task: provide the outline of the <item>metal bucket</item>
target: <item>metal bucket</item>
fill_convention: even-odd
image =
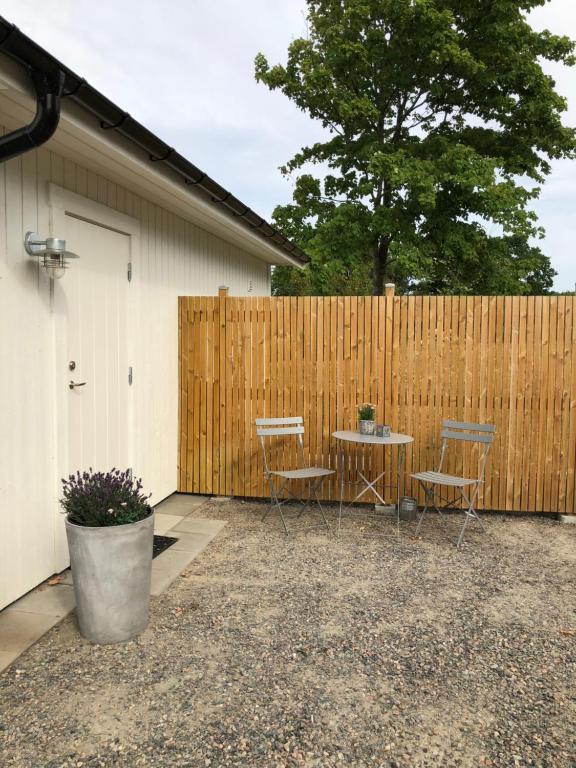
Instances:
[[[418,508],[416,499],[412,497],[405,496],[401,497],[400,504],[400,519],[408,521],[412,521],[416,520]]]

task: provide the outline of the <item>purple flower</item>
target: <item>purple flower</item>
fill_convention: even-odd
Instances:
[[[114,468],[108,472],[94,472],[90,467],[89,471],[77,471],[75,475],[70,475],[68,480],[62,479],[63,495],[61,502],[63,510],[68,516],[70,521],[76,524],[95,527],[100,526],[125,524],[144,519],[151,513],[148,497],[142,493],[143,485],[141,479],[131,479],[129,470],[122,471]]]

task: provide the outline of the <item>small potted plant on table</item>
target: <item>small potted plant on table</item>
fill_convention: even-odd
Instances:
[[[359,429],[360,434],[369,435],[374,434],[375,426],[375,407],[371,404],[364,404],[358,407]]]
[[[127,641],[142,632],[148,624],[154,521],[154,512],[148,502],[149,496],[142,494],[142,480],[133,480],[130,470],[123,471],[114,468],[109,472],[78,472],[63,481],[63,496],[61,504],[66,515],[66,527],[80,631],[91,642],[105,644]]]

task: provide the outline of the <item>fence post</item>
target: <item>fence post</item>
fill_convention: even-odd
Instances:
[[[395,285],[392,283],[385,283],[385,305],[384,350],[384,419],[386,423],[391,425],[395,429],[399,428],[396,422],[396,410],[393,406],[394,373],[392,369],[395,313],[394,311],[395,297]],[[389,469],[385,462],[384,467],[388,471]],[[386,463],[386,456],[384,460]]]
[[[219,286],[218,292],[219,298],[217,306],[218,359],[214,362],[218,372],[216,393],[214,397],[214,408],[217,413],[214,432],[218,442],[215,453],[215,467],[217,474],[213,481],[212,492],[222,495],[228,494],[226,465],[227,459],[227,441],[231,437],[226,435],[226,399],[227,389],[229,385],[226,362],[227,356],[227,298],[230,289],[226,286]]]

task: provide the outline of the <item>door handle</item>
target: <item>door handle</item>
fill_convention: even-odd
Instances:
[[[77,387],[81,387],[86,385],[86,382],[82,382],[76,383],[74,381],[70,381],[69,384],[69,389],[73,390]]]

